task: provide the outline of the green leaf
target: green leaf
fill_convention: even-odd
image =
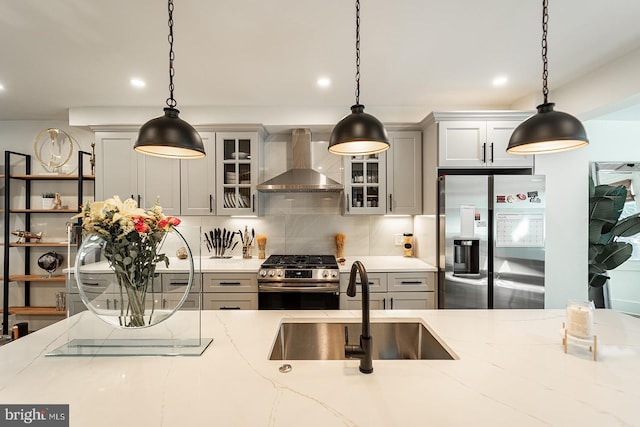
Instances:
[[[122,263],[126,266],[132,264],[132,258],[128,256],[122,260]]]
[[[129,253],[130,257],[134,259],[137,258],[138,254],[139,253],[135,250],[130,250]]]
[[[114,255],[114,259],[119,262],[122,262],[123,260],[123,258],[121,254],[117,253]]]
[[[589,275],[589,286],[598,288],[604,286],[609,278],[609,277],[605,275],[601,275],[595,274],[593,275]]]
[[[616,224],[612,231],[613,235],[624,237],[629,237],[634,235],[640,232],[640,214],[634,214],[623,219]]]
[[[631,244],[623,242],[611,242],[605,246],[604,250],[594,259],[594,264],[599,264],[608,270],[615,269],[629,259],[631,256],[633,248]]]

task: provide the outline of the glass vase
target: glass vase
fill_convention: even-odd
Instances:
[[[112,244],[95,234],[85,236],[76,256],[75,275],[81,299],[87,308],[102,320],[111,325],[123,328],[145,328],[162,322],[174,314],[182,305],[187,298],[192,287],[194,271],[192,254],[188,244],[180,232],[175,229],[165,234],[155,254],[145,254],[143,249],[132,244],[114,250]],[[178,293],[173,288],[171,294],[163,293],[160,275],[161,271],[168,272],[189,272],[188,280]],[[169,257],[169,253],[180,247],[186,248],[187,258]],[[167,262],[151,262],[160,254],[167,253]]]

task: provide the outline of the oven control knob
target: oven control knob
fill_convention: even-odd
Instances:
[[[329,272],[325,270],[324,270],[322,274],[323,279],[324,278],[328,278],[329,276]]]
[[[261,277],[266,277],[267,273],[267,271],[265,270],[260,270],[259,274],[260,274]]]
[[[332,271],[331,276],[333,278],[337,278],[338,276],[338,272],[336,271]]]
[[[278,270],[277,272],[277,276],[279,277],[283,277],[284,273],[284,271],[282,270]]]
[[[269,273],[269,277],[273,277],[275,276],[275,272],[274,270],[270,270]]]

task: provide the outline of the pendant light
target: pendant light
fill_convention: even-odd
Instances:
[[[166,100],[167,106],[164,110],[164,115],[150,120],[140,128],[138,139],[134,147],[135,151],[145,154],[169,158],[188,159],[201,158],[205,156],[204,146],[198,132],[187,122],[179,118],[179,110],[175,108],[177,103],[173,96],[174,87],[173,78],[174,74],[173,61],[175,56],[173,49],[173,0],[168,0],[168,18],[169,32],[168,40],[170,45],[169,58],[169,85],[170,97]]]
[[[351,113],[336,124],[330,136],[328,149],[332,153],[342,155],[364,155],[378,153],[387,150],[390,146],[387,132],[383,125],[378,119],[371,115],[364,112],[364,105],[359,104],[360,83],[360,1],[356,0],[356,89],[355,93],[356,97],[356,103],[351,108]]]
[[[544,100],[543,104],[537,106],[537,113],[520,124],[514,131],[510,139],[507,149],[507,153],[527,155],[559,152],[581,147],[588,144],[585,128],[579,120],[571,115],[563,112],[554,111],[555,104],[547,101],[548,94],[547,77],[548,79],[547,41],[548,19],[548,0],[543,0],[543,13],[542,26],[543,30],[542,43],[543,73],[543,90]]]

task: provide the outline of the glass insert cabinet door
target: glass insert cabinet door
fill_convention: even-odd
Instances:
[[[240,132],[236,133],[216,133],[216,154],[218,159],[217,176],[218,185],[216,206],[218,213],[231,215],[240,214],[254,214],[256,210],[256,188],[258,175],[257,170],[257,134],[252,132]]]
[[[345,174],[344,178],[345,186],[345,213],[350,214],[384,214],[386,206],[386,182],[385,153],[377,153],[379,154],[351,156],[345,158]]]

